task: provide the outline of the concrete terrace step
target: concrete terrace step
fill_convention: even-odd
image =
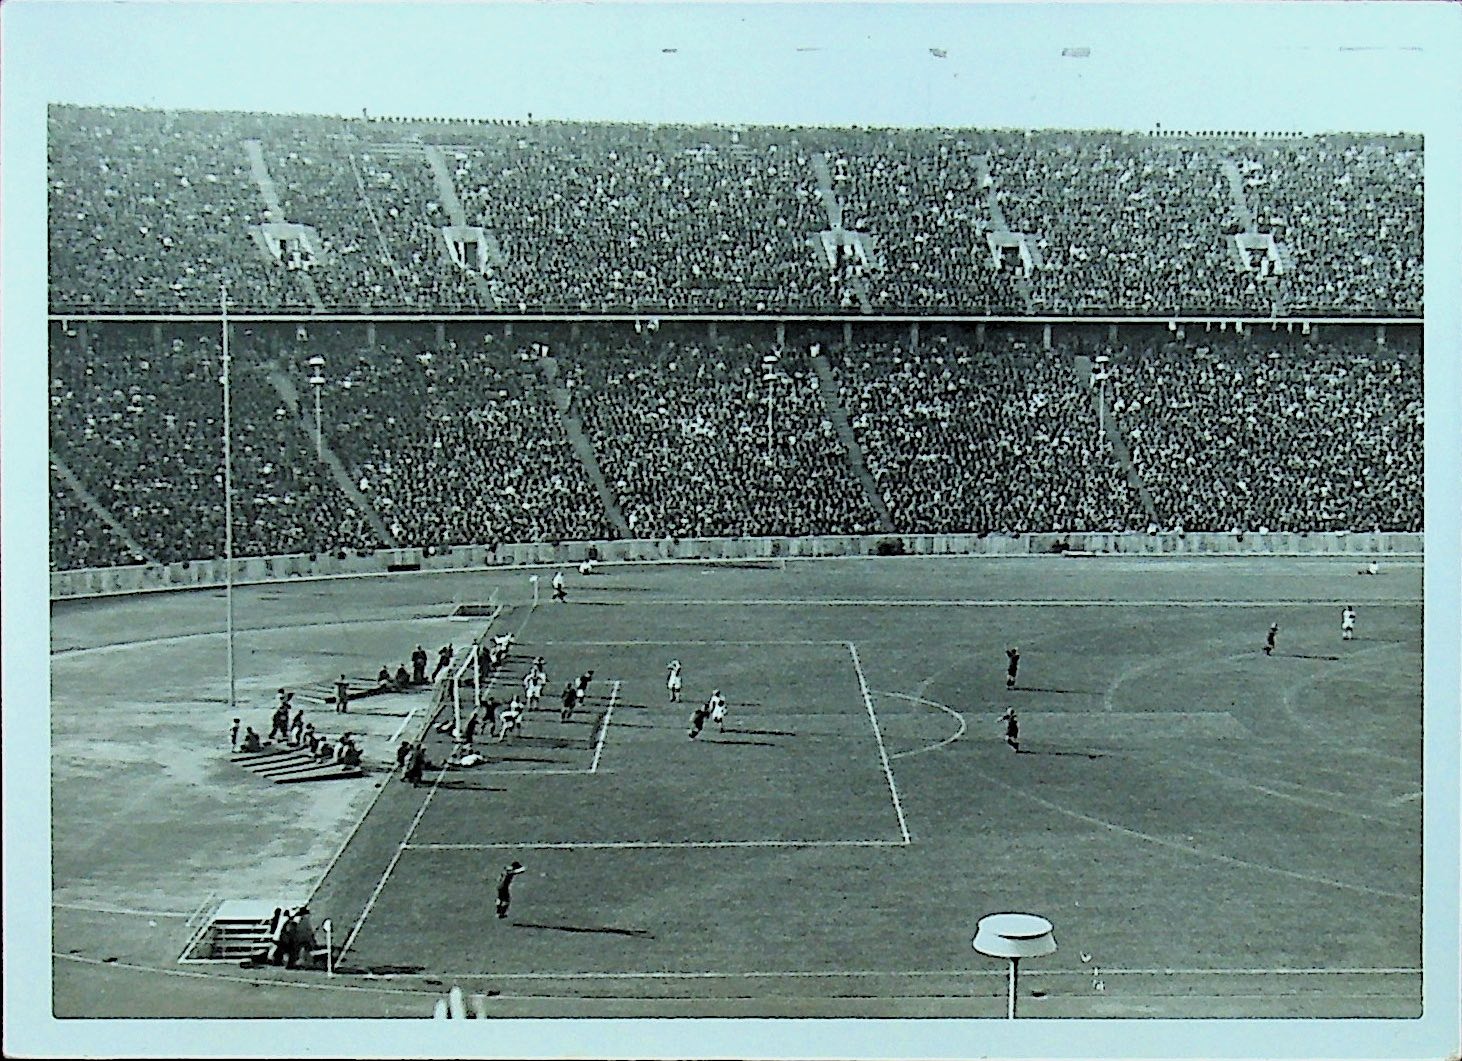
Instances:
[[[323,463],[331,479],[367,522],[383,544],[391,548],[399,548],[400,544],[389,531],[380,515],[364,496],[338,456],[322,438],[320,442],[318,459]],[[305,435],[310,446],[314,447],[316,441],[314,428],[305,419],[298,391],[291,379],[278,369],[270,369],[269,380],[294,417],[296,424]]]
[[[285,746],[266,746],[265,750],[255,753],[235,753],[231,760],[253,773],[276,784],[357,778],[365,776],[365,771],[359,767],[315,759],[306,750]]]
[[[78,500],[99,519],[110,528],[119,539],[134,555],[142,558],[149,564],[158,564],[157,559],[143,550],[127,530],[95,497],[85,486],[64,461],[52,451],[50,455],[50,462],[56,477],[66,484]]]
[[[895,531],[891,515],[866,464],[861,448],[852,430],[841,402],[837,384],[826,358],[819,355],[811,358],[824,407],[843,445],[852,468],[879,520],[879,530],[888,533]]]
[[[1089,390],[1093,413],[1104,426],[1113,457],[1128,483],[1136,493],[1150,521],[1159,522],[1156,504],[1132,458],[1119,422],[1112,410],[1103,408],[1101,392],[1092,386],[1090,358],[1079,356],[1071,364],[1080,386]]]

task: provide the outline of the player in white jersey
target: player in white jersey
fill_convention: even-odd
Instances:
[[[724,732],[724,722],[727,710],[727,700],[721,695],[719,690],[714,690],[709,701],[711,721],[716,724],[719,731]]]
[[[1353,640],[1356,616],[1353,606],[1348,605],[1344,610],[1342,614],[1342,636],[1345,641]]]
[[[539,706],[546,681],[545,677],[539,673],[531,671],[525,677],[523,683],[525,691],[525,710],[530,711],[536,710]]]
[[[557,602],[566,602],[565,578],[562,571],[557,571],[552,580],[553,600]]]
[[[670,662],[668,666],[667,688],[671,702],[680,702],[683,685],[681,662],[677,659]]]
[[[519,731],[521,727],[522,707],[516,695],[499,716],[500,730],[497,739],[498,743],[504,741],[510,733]]]

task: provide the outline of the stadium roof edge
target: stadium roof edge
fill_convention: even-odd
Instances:
[[[753,122],[675,122],[623,119],[554,117],[365,115],[355,115],[297,111],[258,111],[189,107],[158,107],[50,101],[47,111],[116,111],[136,113],[210,115],[240,115],[258,118],[295,118],[374,125],[410,124],[509,127],[595,126],[641,128],[648,127],[736,131],[773,130],[792,132],[815,132],[821,130],[872,132],[927,132],[1009,134],[1034,133],[1133,136],[1174,139],[1294,139],[1338,137],[1424,140],[1422,132],[1413,130],[1360,130],[1332,129],[1286,130],[1198,130],[1153,128],[1129,129],[1110,127],[904,125],[868,125],[852,123],[772,124]]]

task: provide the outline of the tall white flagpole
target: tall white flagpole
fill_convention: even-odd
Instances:
[[[223,413],[223,442],[225,521],[225,562],[229,699],[230,711],[237,709],[235,658],[233,581],[233,517],[231,461],[231,412],[229,331],[227,313],[227,291],[225,283],[221,288],[222,371]]]

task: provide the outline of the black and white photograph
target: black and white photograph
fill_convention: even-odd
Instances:
[[[1441,4],[91,4],[20,0],[4,14],[4,658],[6,1051],[17,1056],[508,1056],[777,1057],[1135,1056],[1444,1058],[1458,1043],[1459,276],[1458,7]]]

